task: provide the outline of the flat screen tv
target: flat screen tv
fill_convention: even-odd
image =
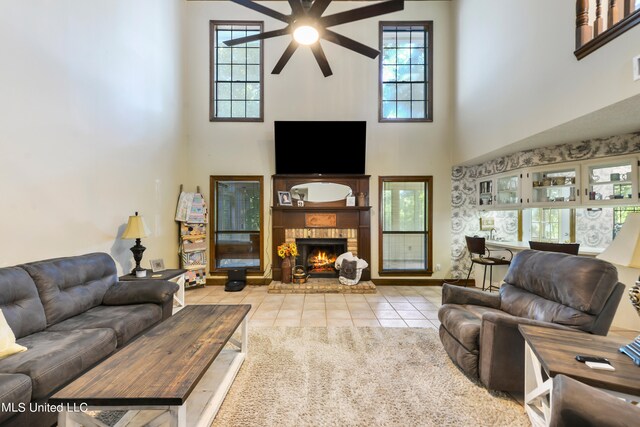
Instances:
[[[365,174],[366,140],[366,121],[274,121],[276,174]]]

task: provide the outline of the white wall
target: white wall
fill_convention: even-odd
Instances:
[[[185,77],[187,105],[186,111],[191,185],[208,188],[209,175],[242,174],[265,175],[265,258],[268,268],[270,261],[270,210],[271,202],[270,177],[275,171],[273,132],[273,120],[367,120],[367,148],[366,173],[371,175],[370,202],[374,207],[372,219],[372,260],[368,260],[374,277],[378,276],[377,246],[378,200],[378,175],[434,175],[434,264],[442,264],[443,270],[433,277],[443,278],[450,264],[450,194],[451,142],[449,137],[451,128],[451,58],[450,1],[430,1],[426,2],[405,2],[405,11],[335,27],[335,31],[373,47],[378,47],[378,20],[434,20],[434,123],[377,123],[378,95],[378,62],[327,42],[322,44],[334,74],[324,79],[309,49],[298,49],[279,76],[269,74],[290,40],[284,36],[265,41],[265,121],[261,123],[209,123],[209,20],[264,20],[265,31],[281,28],[282,23],[230,2],[187,2],[185,47],[188,69]],[[361,2],[333,2],[324,15],[365,5]],[[266,6],[289,14],[289,5],[284,2],[264,2]]]
[[[102,2],[79,0],[4,1],[0,18],[0,51],[3,55],[0,70],[0,191],[2,201],[0,217],[0,266],[96,251],[109,252],[116,260],[120,271],[131,269],[133,260],[129,248],[135,242],[119,240],[128,217],[137,210],[144,216],[153,234],[142,242],[147,248],[143,262],[147,268],[151,258],[163,258],[167,267],[177,267],[177,227],[173,220],[179,184],[184,178],[184,157],[179,147],[183,142],[181,85],[182,81],[181,37],[184,0],[111,0]]]
[[[453,11],[456,39],[456,113],[454,163],[462,163],[616,103],[640,93],[640,81],[632,81],[632,58],[640,54],[640,26],[635,27],[578,62],[573,53],[575,46],[575,1],[540,0],[532,1],[492,0],[453,0]]]

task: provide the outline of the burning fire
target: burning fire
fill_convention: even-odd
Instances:
[[[320,250],[316,250],[309,256],[308,261],[311,266],[313,271],[333,271],[336,259],[335,254],[330,254],[324,251]]]

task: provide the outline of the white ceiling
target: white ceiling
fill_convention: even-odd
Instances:
[[[466,165],[478,164],[502,156],[529,149],[598,138],[626,134],[640,131],[640,95],[636,95],[604,108],[521,140],[502,148],[485,154],[464,163]]]

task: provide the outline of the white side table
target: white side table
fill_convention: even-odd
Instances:
[[[548,426],[553,402],[553,377],[559,374],[563,374],[586,384],[605,391],[628,402],[637,402],[640,395],[640,380],[639,369],[630,358],[617,350],[629,341],[621,338],[599,336],[579,331],[570,331],[527,325],[519,325],[519,329],[525,341],[525,377],[524,406],[532,425],[538,427]],[[606,371],[592,369],[574,359],[579,354],[607,357],[616,371]]]

